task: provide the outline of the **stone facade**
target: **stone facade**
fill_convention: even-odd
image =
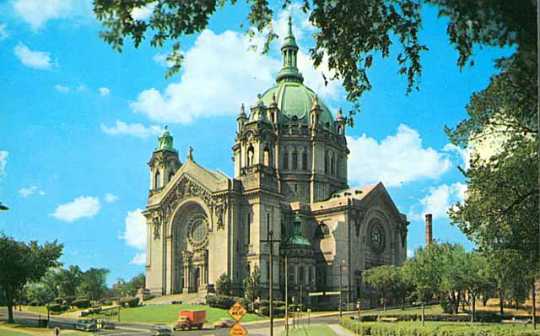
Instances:
[[[231,278],[235,294],[241,293],[243,281],[256,266],[260,269],[263,298],[268,287],[270,244],[266,242],[270,230],[277,242],[273,243],[273,259],[274,293],[282,298],[285,281],[285,258],[287,262],[289,296],[307,301],[307,293],[317,291],[335,291],[342,287],[346,301],[354,302],[363,289],[362,270],[382,264],[400,264],[406,259],[407,218],[398,211],[382,183],[351,190],[347,183],[347,160],[348,152],[345,131],[348,120],[339,110],[335,118],[313,91],[305,86],[296,65],[297,46],[291,31],[282,48],[284,62],[275,86],[260,96],[247,114],[243,106],[237,119],[237,133],[233,148],[234,178],[206,169],[195,162],[191,148],[185,162],[181,163],[168,130],[162,135],[149,163],[151,184],[148,203],[144,213],[147,219],[147,239],[146,286],[153,294],[162,295],[196,292],[202,295],[212,290],[216,280],[224,272]],[[318,297],[318,303],[330,302],[336,298]]]

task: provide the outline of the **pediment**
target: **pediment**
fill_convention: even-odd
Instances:
[[[375,207],[384,209],[386,214],[392,217],[397,223],[402,222],[406,220],[404,215],[400,213],[397,207],[389,194],[387,190],[382,183],[378,183],[378,184],[371,188],[367,192],[362,198],[362,202],[367,209]]]

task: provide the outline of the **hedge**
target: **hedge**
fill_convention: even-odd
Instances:
[[[245,304],[245,300],[243,298],[231,296],[221,295],[208,295],[206,299],[207,303],[210,307],[226,309],[229,309],[235,302],[240,301],[243,305]]]
[[[63,313],[63,312],[68,310],[69,308],[69,306],[68,305],[60,304],[52,304],[48,306],[48,310],[51,312],[58,313]]]
[[[121,306],[136,307],[139,305],[139,298],[137,297],[124,297],[126,298],[122,298],[118,301]]]
[[[428,325],[422,326],[418,323],[414,324],[398,323],[376,323],[364,322],[360,323],[350,319],[346,318],[341,320],[341,325],[346,328],[354,332],[360,336],[534,336],[539,335],[533,331],[519,330],[514,330],[500,326],[472,326],[466,323],[451,325],[446,324],[438,325]]]
[[[370,314],[368,315],[362,315],[359,320],[369,322],[377,321],[382,318],[389,318],[396,319],[396,321],[421,321],[421,314],[398,314],[394,315],[390,314],[379,315],[375,314]],[[425,321],[448,322],[470,322],[471,318],[470,315],[461,315],[439,314],[427,314],[423,317]],[[495,313],[484,312],[480,313],[475,313],[475,322],[501,322],[501,318],[499,314]]]
[[[90,300],[83,298],[79,298],[75,300],[70,304],[73,306],[79,308],[86,308],[90,307]]]

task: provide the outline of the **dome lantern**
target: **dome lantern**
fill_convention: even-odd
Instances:
[[[292,20],[289,15],[288,24],[288,32],[281,49],[283,60],[283,65],[276,79],[279,84],[282,81],[289,81],[303,83],[303,76],[299,71],[297,67],[297,59],[298,49],[299,49],[292,31]]]

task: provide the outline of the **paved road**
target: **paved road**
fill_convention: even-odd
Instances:
[[[116,329],[99,331],[94,335],[113,336],[126,336],[130,335],[139,336],[152,336],[151,328],[152,324],[145,324],[122,322],[115,322]],[[228,327],[221,329],[209,329],[186,331],[175,331],[173,335],[178,336],[207,335],[224,336],[228,335]],[[250,336],[266,336],[270,334],[269,330],[270,324],[268,320],[263,322],[242,324],[247,329]],[[17,321],[22,324],[33,325],[37,325],[39,319],[46,319],[46,316],[25,312],[14,311],[14,316]],[[297,321],[302,326],[310,324],[334,324],[338,323],[338,316],[312,317],[308,320],[307,316]],[[51,316],[51,322],[55,325],[66,328],[72,328],[73,324],[78,320],[74,319]],[[274,320],[274,335],[278,335],[284,330],[285,324],[283,320]],[[7,320],[7,309],[0,309],[0,320]],[[292,328],[292,321],[290,318],[289,323]]]

